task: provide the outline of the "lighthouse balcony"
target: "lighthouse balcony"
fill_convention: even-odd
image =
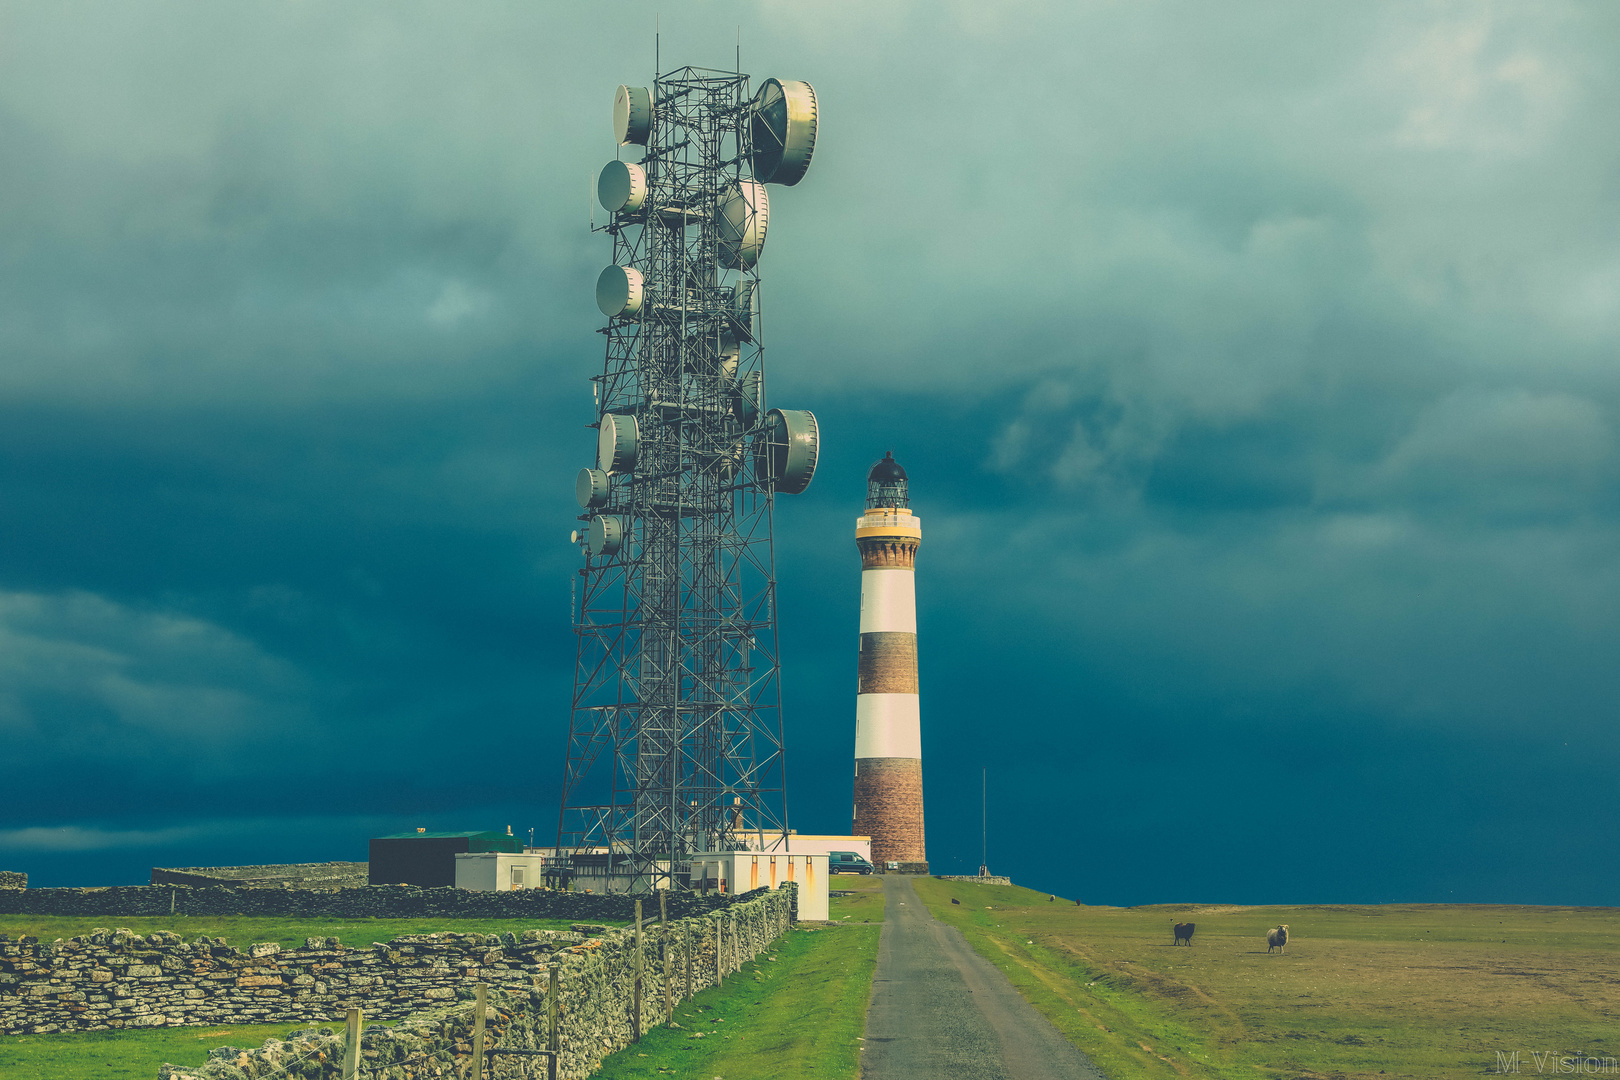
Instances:
[[[857,538],[882,535],[905,536],[920,538],[920,518],[905,509],[889,508],[877,508],[857,518]]]

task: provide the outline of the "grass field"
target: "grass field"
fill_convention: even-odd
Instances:
[[[0,1037],[0,1080],[76,1080],[93,1077],[97,1080],[152,1080],[162,1063],[201,1065],[211,1048],[225,1045],[254,1046],[312,1024],[294,1023],[264,1026],[216,1026]],[[302,947],[307,936],[336,936],[346,945],[361,948],[402,935],[441,932],[519,933],[530,928],[567,929],[568,920],[325,919],[311,920],[247,917],[181,917],[94,919],[28,916],[0,916],[0,931],[14,939],[29,934],[46,941],[86,934],[94,927],[127,928],[141,935],[167,929],[191,939],[197,936],[220,937],[239,948],[255,942],[278,942],[284,947]]]
[[[162,930],[173,931],[189,941],[198,936],[223,937],[231,946],[242,947],[255,942],[276,942],[285,948],[301,948],[309,936],[336,936],[344,946],[366,948],[373,942],[385,942],[395,936],[441,932],[520,933],[528,929],[568,929],[570,920],[461,919],[318,919],[304,920],[270,917],[210,916],[126,917],[82,918],[78,917],[0,915],[0,931],[15,940],[24,935],[37,936],[43,943],[87,934],[93,927],[126,928],[143,935]],[[610,922],[601,925],[620,926],[624,923]]]
[[[1432,905],[1262,907],[1174,905],[1132,908],[1082,907],[1025,889],[919,879],[915,889],[938,917],[953,924],[1113,1080],[1186,1076],[1262,1080],[1329,1077],[1350,1080],[1474,1077],[1497,1070],[1497,1053],[1520,1053],[1520,1074],[1536,1075],[1539,1053],[1549,1074],[1561,1071],[1549,1054],[1620,1058],[1620,910]],[[1263,932],[1280,922],[1290,924],[1292,938],[1283,954],[1268,955]],[[1192,920],[1198,926],[1192,948],[1172,946],[1171,923]]]
[[[212,1048],[228,1045],[254,1048],[270,1038],[283,1038],[291,1031],[312,1026],[306,1023],[260,1026],[232,1025],[32,1036],[0,1036],[0,1079],[18,1080],[154,1080],[161,1064],[201,1065]]]
[[[605,1059],[600,1080],[713,1080],[753,1080],[808,1076],[844,1080],[856,1077],[882,915],[881,883],[842,875],[834,878],[835,889],[855,889],[856,896],[832,898],[830,914],[837,928],[795,929],[782,939],[770,958],[749,963],[721,987],[705,991],[675,1008],[677,1028],[661,1027],[650,1030],[642,1041]]]

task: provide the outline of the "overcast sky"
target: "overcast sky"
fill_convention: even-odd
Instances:
[[[659,11],[664,65],[732,66],[739,30],[745,71],[814,83],[823,117],[813,168],[799,187],[777,190],[762,268],[773,404],[817,411],[826,449],[815,484],[776,512],[792,824],[809,833],[849,828],[859,564],[851,536],[867,466],[890,448],[908,470],[925,533],[918,574],[929,856],[940,872],[979,865],[981,768],[988,771],[989,865],[1025,884],[1094,902],[1474,901],[1619,904],[1620,701],[1620,7],[1600,4],[545,4],[0,4],[0,864],[44,885],[143,881],[150,866],[364,858],[367,836],[407,828],[505,828],[554,837],[573,657],[568,617],[574,473],[592,457],[590,375],[602,365],[592,287],[611,248],[587,229],[591,178],[615,152],[609,123],[615,86],[651,82]]]

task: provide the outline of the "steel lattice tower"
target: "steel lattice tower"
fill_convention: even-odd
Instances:
[[[814,472],[819,437],[813,414],[766,408],[758,265],[770,213],[765,182],[795,184],[808,166],[815,136],[816,100],[809,84],[768,80],[755,96],[745,74],[688,67],[656,78],[652,88],[620,87],[614,112],[622,159],[608,163],[598,185],[614,260],[598,281],[598,303],[607,317],[605,365],[596,383],[598,462],[579,474],[583,555],[574,619],[578,650],[557,847],[608,876],[603,888],[640,892],[680,883],[692,852],[768,846],[788,831],[772,523],[775,494],[803,491]],[[640,161],[624,160],[623,149],[642,149]]]

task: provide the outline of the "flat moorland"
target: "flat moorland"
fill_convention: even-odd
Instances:
[[[1080,906],[1027,889],[919,879],[915,889],[936,916],[959,928],[978,951],[1007,974],[1014,985],[1114,1080],[1190,1076],[1243,1080],[1317,1078],[1475,1077],[1498,1070],[1498,1056],[1518,1053],[1520,1074],[1559,1073],[1559,1057],[1620,1058],[1620,909],[1463,905],[1279,906],[1163,905],[1128,908]],[[1268,955],[1265,931],[1289,923],[1291,938],[1285,952]],[[1173,922],[1196,923],[1193,947],[1173,945]]]

